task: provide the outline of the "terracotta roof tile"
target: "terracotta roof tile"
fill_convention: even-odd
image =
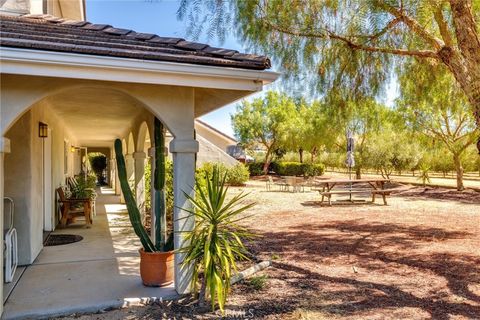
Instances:
[[[174,45],[177,48],[189,50],[200,51],[208,47],[208,45],[200,43],[191,42],[187,41],[180,41]]]
[[[183,41],[185,40],[181,38],[167,37],[161,37],[157,35],[153,35],[155,36],[149,40],[149,42],[154,43],[169,44],[174,45],[181,41]]]
[[[104,24],[89,24],[84,26],[81,28],[88,30],[92,30],[99,31],[107,29],[112,28],[112,26]]]
[[[111,27],[104,29],[103,31],[106,33],[114,35],[126,35],[132,32],[131,30],[127,29],[123,29]]]
[[[18,17],[12,16],[0,15],[0,46],[85,54],[109,56],[138,59],[176,62],[261,70],[270,68],[270,60],[264,56],[239,53],[235,50],[211,47],[206,44],[187,41],[181,38],[169,37],[163,37],[148,33],[138,33],[132,30],[116,28],[106,24],[94,24],[84,21],[67,20],[47,15],[27,15]]]

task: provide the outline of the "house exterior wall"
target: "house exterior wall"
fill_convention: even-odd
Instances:
[[[75,20],[85,20],[84,4],[82,0],[5,0],[0,6],[0,11],[3,12],[13,14],[25,14],[29,13],[36,14],[50,14],[57,17]]]
[[[228,146],[232,145],[236,145],[238,143],[234,139],[230,138],[203,124],[202,122],[196,121],[195,126],[196,133],[212,143],[224,152],[226,152]]]
[[[7,1],[2,2],[0,6],[0,11],[3,12],[15,14],[22,14],[29,13],[30,11],[30,1],[28,0],[5,0]]]
[[[3,137],[0,137],[0,177],[4,177],[4,158],[5,154],[9,153],[10,149],[9,140]],[[0,202],[0,212],[1,216],[0,223],[0,230],[4,230],[4,221],[3,214],[4,210],[3,206],[4,206],[3,200],[4,194],[4,179],[0,178],[0,199],[3,199]],[[0,250],[0,261],[4,261],[3,253],[4,255],[4,250]],[[0,279],[5,278],[3,273],[4,268],[0,268]],[[0,296],[3,302],[3,286],[0,286]],[[0,245],[3,249],[4,245],[3,236],[0,240]],[[0,303],[0,316],[3,312],[3,303]]]
[[[72,137],[52,111],[43,103],[38,103],[20,117],[5,135],[11,141],[11,152],[5,156],[5,195],[15,199],[15,214],[14,225],[18,233],[18,242],[19,264],[24,265],[31,264],[40,252],[43,246],[43,229],[44,225],[43,204],[43,141],[38,136],[38,122],[43,122],[49,125],[52,142],[52,166],[51,170],[52,188],[50,192],[50,200],[53,204],[51,213],[53,226],[57,225],[54,188],[64,184],[66,176],[75,174],[74,167],[75,155],[67,150],[68,166],[65,174],[64,157],[64,142],[67,141],[67,146],[75,143]]]
[[[197,134],[196,138],[199,143],[199,151],[197,155],[197,166],[201,166],[203,164],[207,162],[218,162],[223,164],[228,167],[234,166],[239,163],[238,161],[229,155],[224,151],[210,141],[206,139],[202,136]]]

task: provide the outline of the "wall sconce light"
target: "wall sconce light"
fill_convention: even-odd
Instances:
[[[77,147],[76,147],[72,145],[70,148],[70,150],[73,154],[77,149]]]
[[[47,138],[48,136],[48,125],[42,122],[39,122],[38,134],[40,138]]]

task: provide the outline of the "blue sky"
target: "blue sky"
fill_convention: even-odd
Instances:
[[[185,38],[186,32],[186,22],[178,21],[176,17],[176,12],[179,6],[179,0],[86,0],[86,17],[88,21],[96,23],[103,23],[112,25],[119,28],[125,28],[134,30],[140,32],[154,33],[163,36],[172,36]],[[233,137],[233,131],[231,124],[230,115],[235,112],[235,104],[231,104],[202,117],[203,120],[218,129]],[[234,36],[229,36],[224,43],[219,43],[217,39],[207,39],[203,38],[198,41],[207,43],[213,46],[219,46],[244,52],[248,52]],[[392,81],[390,88],[387,92],[384,102],[390,105],[397,94],[396,81]]]
[[[186,30],[186,22],[178,21],[176,17],[176,13],[180,1],[171,0],[86,0],[86,16],[88,21],[96,23],[103,23],[112,25],[116,27],[131,29],[140,32],[154,33],[163,36],[172,36],[185,38]],[[233,136],[233,131],[231,126],[230,115],[235,112],[235,104],[231,104],[200,118],[225,133]],[[206,42],[213,46],[220,46],[241,51],[245,51],[240,42],[231,36],[224,43],[220,43],[215,39],[200,39],[201,42]]]

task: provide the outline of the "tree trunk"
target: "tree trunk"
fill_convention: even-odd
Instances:
[[[203,275],[201,286],[199,293],[198,302],[199,307],[201,307],[201,308],[205,307],[206,295],[206,282],[205,275]]]
[[[303,148],[300,148],[298,152],[299,152],[299,157],[300,163],[303,163],[303,152],[304,152]]]
[[[314,163],[317,153],[317,148],[315,147],[313,147],[311,151],[311,162]]]
[[[270,163],[269,157],[266,157],[265,160],[263,168],[263,172],[265,175],[268,174],[268,170]]]
[[[269,148],[266,153],[264,162],[263,171],[265,175],[268,174],[268,170],[271,160],[271,152],[272,154],[271,148]]]
[[[464,190],[463,179],[463,173],[464,169],[463,169],[460,157],[460,155],[456,154],[454,154],[453,158],[456,171],[457,189],[458,191],[462,191]]]
[[[447,66],[453,74],[462,89],[468,98],[472,108],[477,126],[480,128],[480,40],[478,34],[475,20],[473,14],[471,1],[459,0],[450,0],[453,22],[459,50],[445,45],[438,53],[441,59]],[[477,148],[480,155],[480,136],[477,142]]]
[[[357,180],[361,179],[361,168],[358,166],[355,167],[356,178]]]

